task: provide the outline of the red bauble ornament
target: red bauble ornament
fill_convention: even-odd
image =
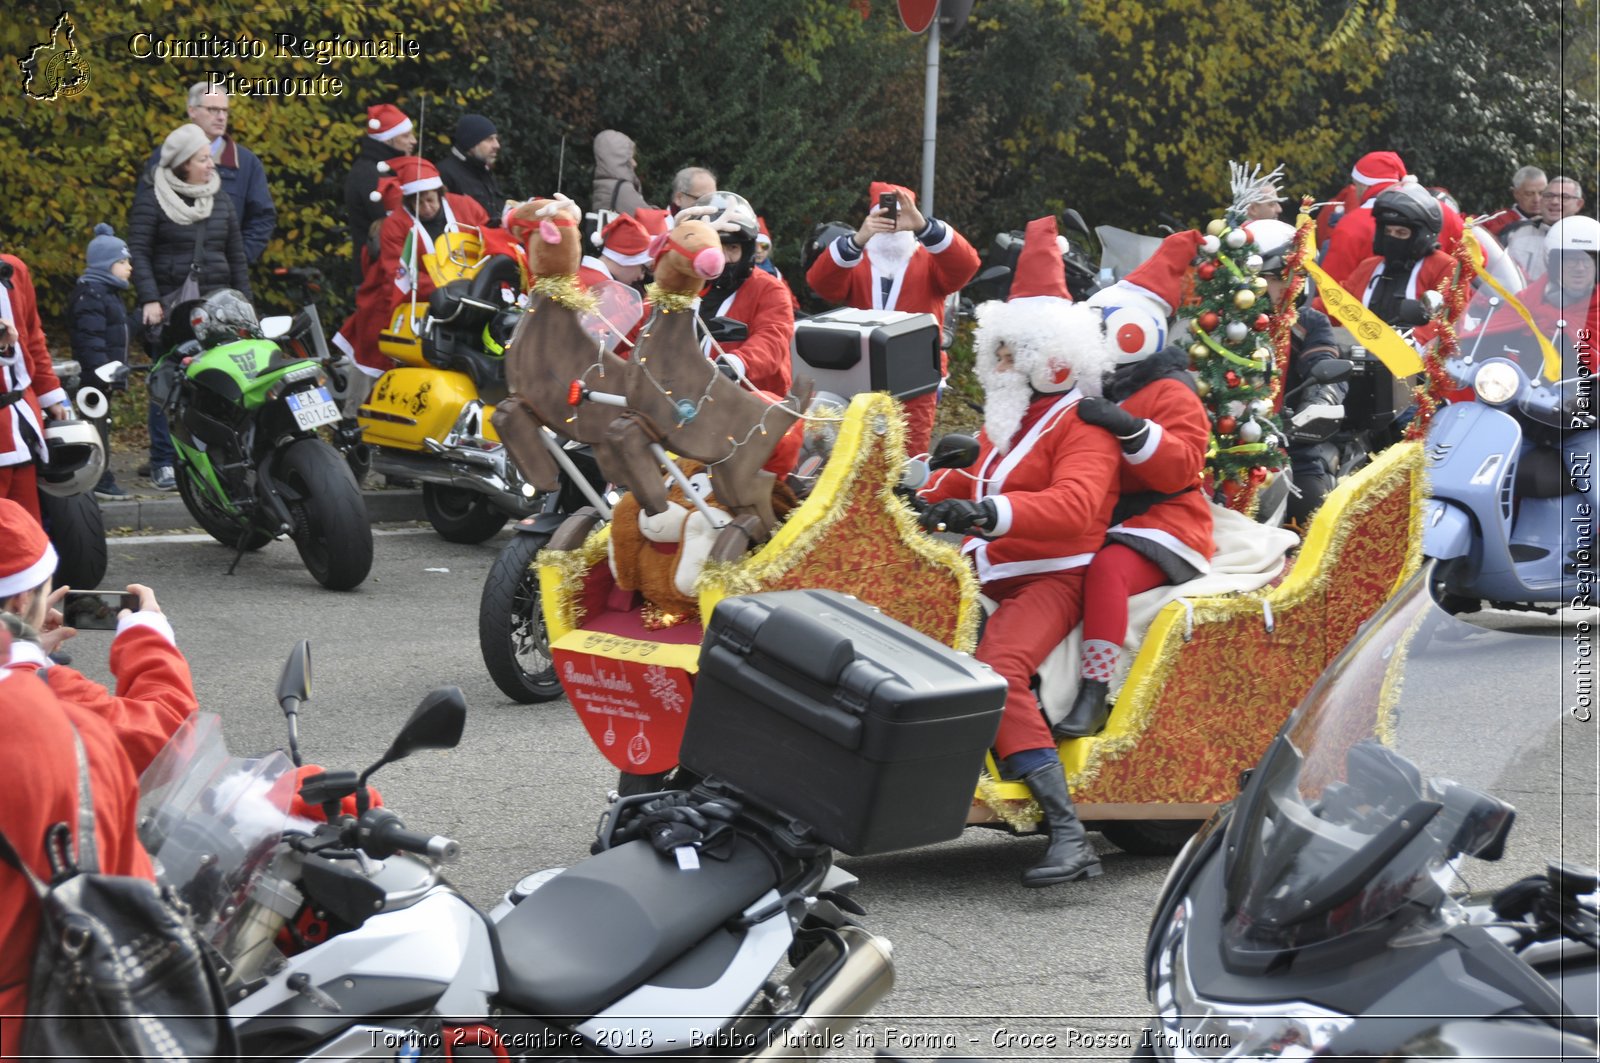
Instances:
[[[1240,380],[1236,372],[1230,370],[1225,373],[1225,381],[1229,387],[1238,387]]]
[[[1266,331],[1270,325],[1270,318],[1264,313],[1258,315],[1253,324],[1254,331]]]
[[[1199,266],[1197,272],[1200,279],[1208,281],[1212,279],[1215,275],[1217,268],[1215,264],[1207,261]]]
[[[1249,475],[1250,482],[1254,485],[1259,485],[1265,480],[1267,473],[1266,468],[1257,466],[1251,469]]]
[[[1233,434],[1236,428],[1237,423],[1234,417],[1225,415],[1217,420],[1216,425],[1216,429],[1220,434],[1229,435]]]
[[[1215,330],[1218,326],[1220,322],[1219,316],[1216,312],[1210,311],[1206,311],[1199,316],[1197,320],[1198,325],[1203,331],[1210,332]]]

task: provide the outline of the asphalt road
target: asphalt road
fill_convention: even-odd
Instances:
[[[335,768],[362,768],[378,757],[417,701],[433,686],[459,685],[470,708],[465,738],[453,752],[425,752],[382,770],[374,781],[409,826],[458,838],[464,853],[449,875],[476,904],[488,906],[525,873],[582,860],[614,773],[595,750],[566,701],[531,707],[507,702],[484,673],[476,643],[480,584],[505,535],[480,546],[449,545],[424,527],[380,529],[372,576],[354,593],[325,592],[306,574],[291,544],[281,541],[243,559],[235,575],[226,574],[232,551],[192,538],[113,539],[106,588],[137,580],[155,587],[194,669],[203,707],[221,713],[235,754],[281,746],[285,728],[273,694],[281,664],[296,640],[309,637],[313,644],[314,696],[301,715],[301,747],[308,761]],[[898,985],[844,1056],[886,1047],[908,1056],[1126,1057],[1126,1051],[1080,1050],[1075,1046],[1090,1033],[1135,1037],[1147,1012],[1141,961],[1149,916],[1169,862],[1123,854],[1095,835],[1107,872],[1094,881],[1026,891],[1015,881],[1044,843],[973,828],[957,841],[904,853],[841,862],[862,880],[856,897],[868,908],[868,926],[894,943]],[[78,667],[105,680],[105,633],[87,633],[68,643]],[[1499,691],[1478,690],[1465,696],[1476,712],[1512,712]],[[1536,846],[1574,839],[1559,823],[1526,827]],[[1592,819],[1576,847],[1593,863]],[[1593,795],[1592,770],[1579,788],[1579,802]],[[1548,769],[1559,787],[1558,756]]]

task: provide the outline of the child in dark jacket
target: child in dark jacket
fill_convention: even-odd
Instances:
[[[96,225],[86,255],[88,268],[78,279],[70,301],[68,318],[73,355],[81,366],[83,384],[109,390],[94,374],[99,367],[111,362],[127,363],[132,322],[121,292],[129,289],[132,264],[129,247],[107,223]],[[93,493],[101,499],[121,499],[127,494],[116,482],[110,464],[109,413],[98,424],[107,455],[106,468]]]

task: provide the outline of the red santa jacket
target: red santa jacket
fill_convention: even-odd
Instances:
[[[806,276],[807,283],[823,299],[861,309],[882,309],[916,313],[931,313],[942,324],[946,297],[964,287],[976,273],[980,263],[979,255],[953,227],[939,223],[944,233],[934,243],[918,245],[885,299],[882,287],[870,264],[871,240],[863,254],[851,260],[841,254],[837,241],[815,259]]]
[[[948,498],[995,499],[998,524],[984,537],[969,537],[961,549],[973,557],[980,583],[1068,570],[1087,565],[1104,541],[1116,497],[1119,448],[1110,433],[1079,420],[1075,407],[1081,393],[1075,388],[1067,393],[1035,397],[1019,427],[1014,444],[1004,455],[997,451],[985,432],[979,433],[980,455],[973,470],[945,470],[921,493],[930,503]]]
[[[1549,284],[1540,281],[1517,294],[1517,298],[1529,312],[1543,337],[1555,346],[1562,359],[1562,378],[1578,376],[1577,367],[1581,362],[1591,373],[1600,372],[1600,357],[1595,348],[1600,341],[1600,287],[1593,291],[1586,307],[1562,307],[1550,299]],[[1489,322],[1486,334],[1505,332],[1526,332],[1526,324],[1508,308],[1502,306]],[[1492,356],[1492,351],[1479,352],[1478,358]],[[1470,349],[1470,342],[1464,337],[1462,341],[1463,349]],[[1566,321],[1565,329],[1558,329],[1557,321]]]
[[[1202,474],[1211,434],[1210,420],[1198,395],[1180,380],[1165,376],[1141,387],[1119,404],[1126,412],[1149,421],[1149,432],[1138,452],[1122,454],[1119,480],[1120,495],[1125,498],[1148,492],[1174,495],[1111,527],[1109,538],[1136,538],[1155,544],[1201,574],[1207,572],[1215,550],[1212,514],[1204,492],[1196,489]]]
[[[581,259],[578,275],[579,284],[585,289],[590,289],[599,283],[605,282],[621,284],[611,274],[604,258],[597,256],[585,256]],[[617,344],[615,352],[619,357],[628,358],[645,322],[650,317],[652,305],[647,299],[642,303],[640,317],[628,331],[624,339]]]
[[[411,299],[411,285],[416,285],[416,301],[424,306],[435,287],[422,262],[422,256],[432,250],[432,240],[406,209],[391,212],[380,230],[380,272],[393,283],[388,291],[388,313],[391,318],[394,310]],[[463,226],[472,226],[486,230],[489,219],[482,206],[470,197],[448,192],[441,207],[446,216],[446,231],[454,231]],[[419,242],[414,263],[404,260],[407,240],[414,232]]]
[[[727,317],[747,324],[748,335],[745,341],[721,344],[723,351],[740,357],[747,379],[756,389],[780,396],[788,395],[792,383],[791,346],[795,329],[794,312],[787,286],[780,280],[760,269],[755,269],[733,294],[712,310],[713,316]],[[707,340],[707,353],[712,354]]]
[[[1357,205],[1346,210],[1334,228],[1326,250],[1320,261],[1321,267],[1346,290],[1352,290],[1346,279],[1364,260],[1372,255],[1375,226],[1372,210],[1375,198],[1398,182],[1390,182],[1370,187]]]
[[[138,776],[196,705],[187,666],[164,632],[142,620],[120,633],[113,642],[112,669],[119,677],[119,698],[69,669],[52,665],[43,683],[36,674],[44,655],[31,643],[4,644],[10,636],[0,628],[0,685],[0,725],[6,737],[0,760],[0,828],[39,877],[50,878],[42,841],[45,829],[57,822],[71,823],[76,841],[77,773],[71,728],[75,726],[84,744],[94,798],[96,847],[102,873],[153,878],[150,861],[137,839]],[[9,868],[0,867],[0,939],[8,944],[0,953],[0,1015],[17,1015],[26,1011],[29,970],[37,931],[38,905],[30,885]],[[21,1023],[11,1018],[0,1024],[0,1055],[10,1059],[20,1053]]]
[[[42,409],[66,401],[66,393],[55,376],[37,309],[34,288],[28,268],[18,257],[0,253],[0,261],[11,266],[12,274],[8,283],[0,282],[0,317],[11,321],[17,332],[13,347],[0,351],[0,396],[13,392],[21,392],[15,399],[0,407],[0,467],[24,463],[34,460],[21,429],[25,422],[42,442]]]
[[[1438,289],[1441,282],[1449,282],[1455,273],[1456,260],[1441,251],[1435,250],[1414,265],[1406,282],[1405,299],[1417,299],[1425,292]],[[1386,261],[1380,256],[1372,255],[1358,265],[1340,285],[1367,306]],[[1327,312],[1320,294],[1312,305],[1316,310]]]
[[[1519,207],[1513,204],[1490,216],[1488,220],[1481,222],[1479,227],[1498,239],[1503,231],[1511,226],[1527,220],[1532,220],[1529,215],[1524,214]]]

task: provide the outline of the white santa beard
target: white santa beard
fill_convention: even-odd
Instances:
[[[1008,452],[1032,400],[1032,389],[1027,379],[1015,371],[986,371],[979,366],[979,378],[985,390],[985,430],[996,451],[1002,455]]]
[[[897,274],[913,256],[918,245],[914,234],[907,229],[891,233],[874,235],[868,243],[867,256],[876,274]]]

